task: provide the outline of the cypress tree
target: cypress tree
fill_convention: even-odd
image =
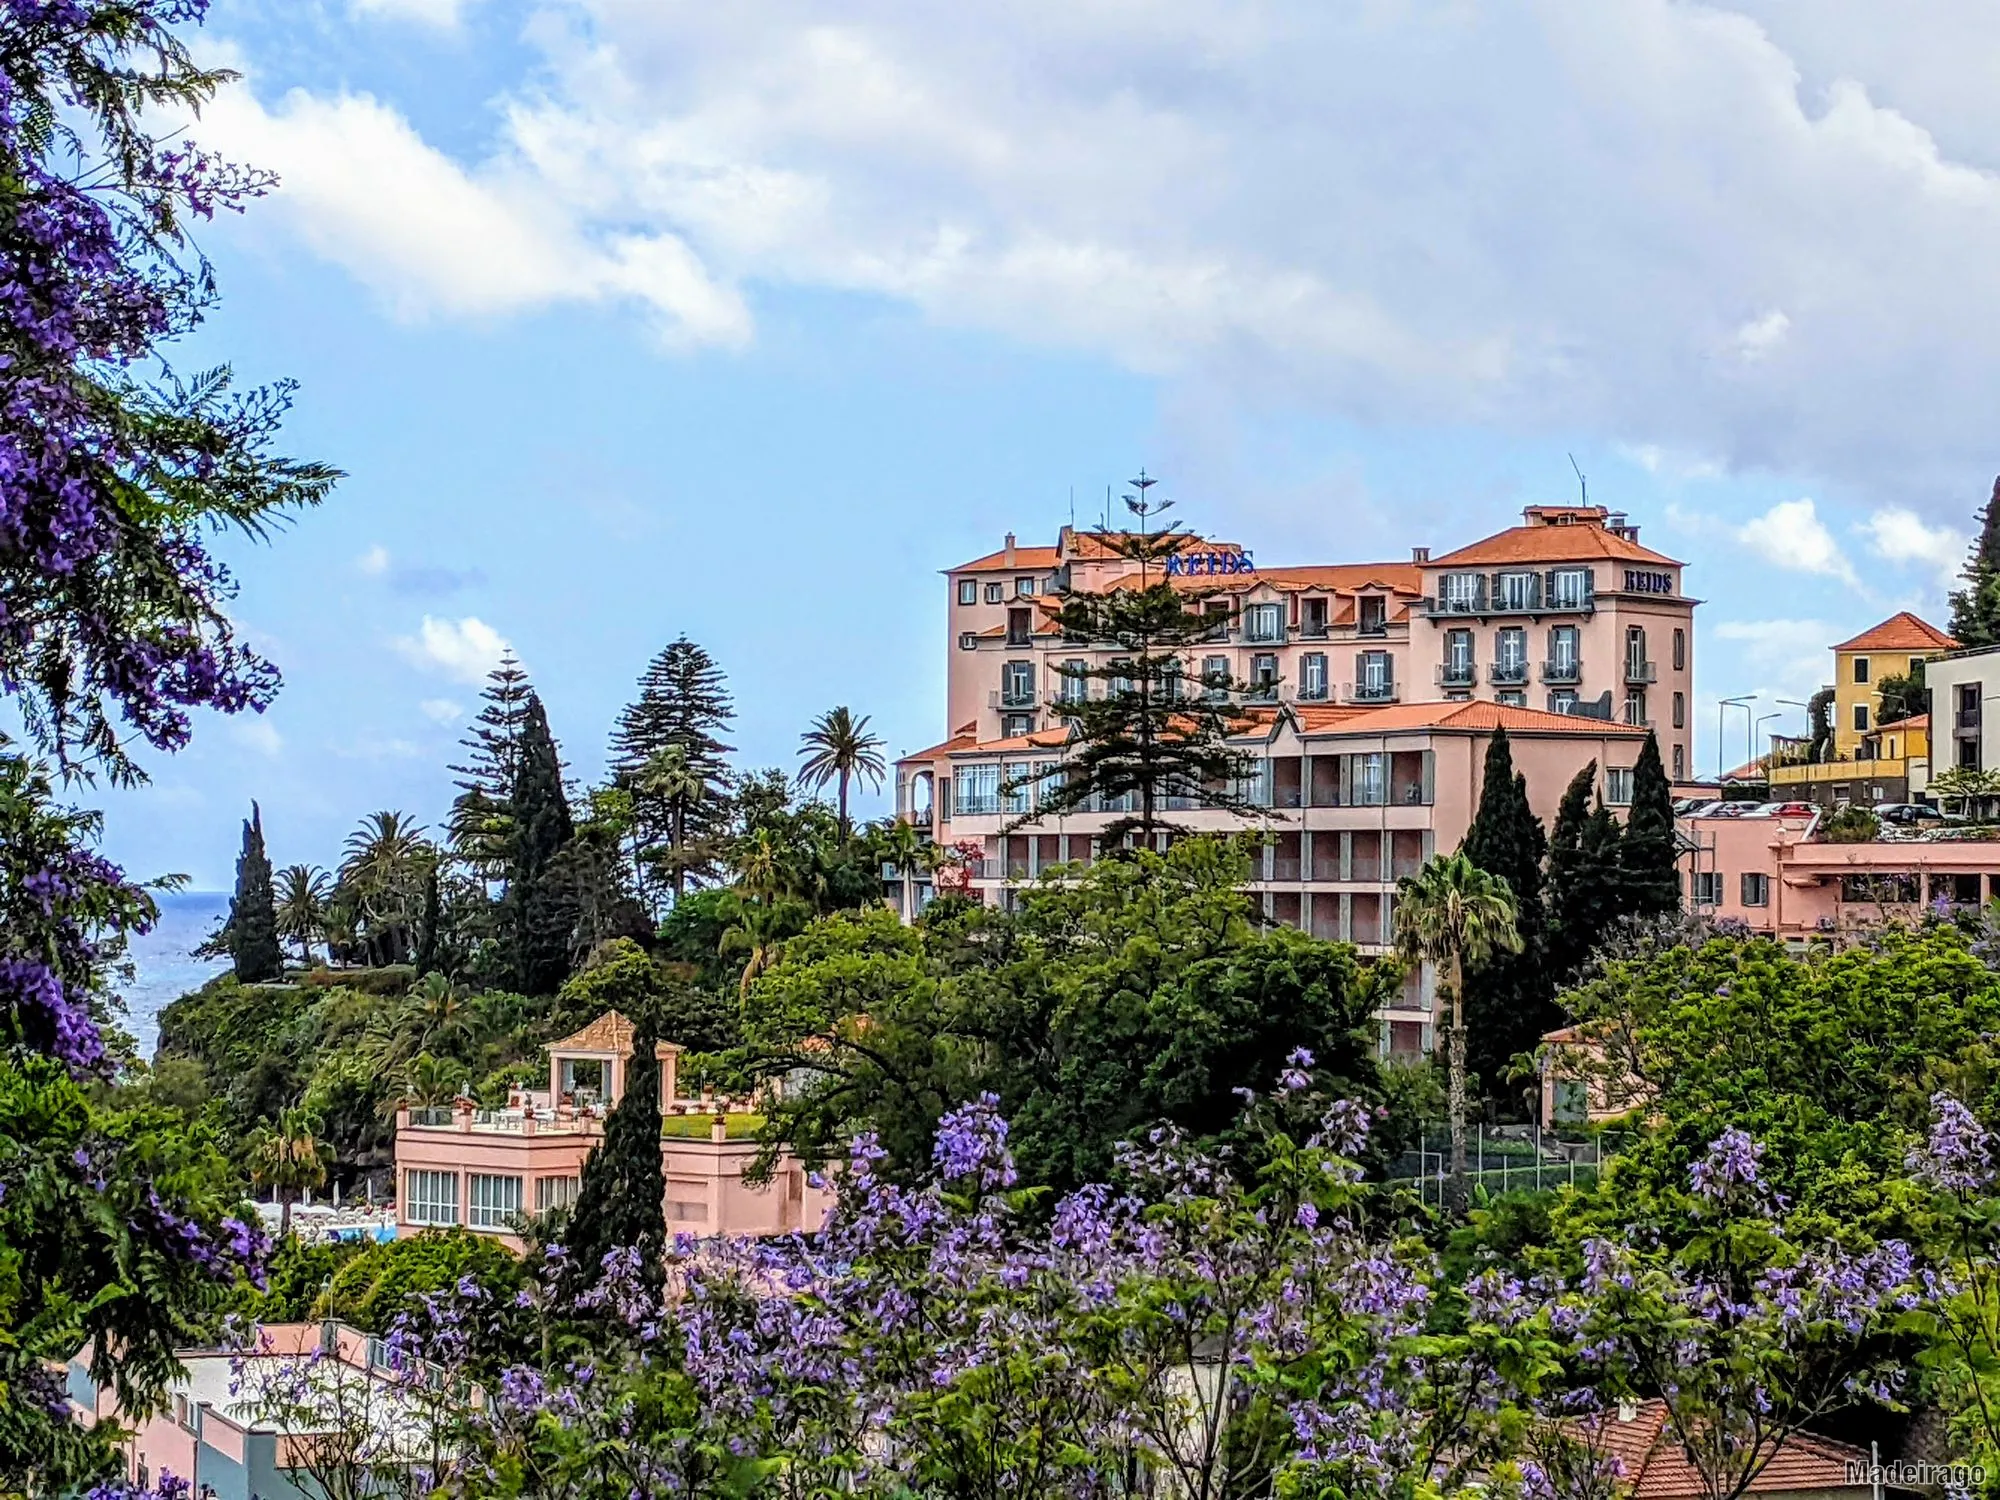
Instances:
[[[503,878],[511,834],[511,804],[519,744],[532,688],[524,668],[509,649],[489,675],[480,711],[460,743],[466,752],[466,763],[448,768],[461,779],[446,830],[455,852],[489,881]]]
[[[553,994],[567,977],[576,913],[575,893],[563,859],[573,839],[573,824],[562,783],[561,763],[540,698],[529,692],[510,799],[511,824],[505,869],[506,892],[502,902],[502,926],[506,941],[513,988],[525,995]]]
[[[604,1255],[615,1249],[638,1249],[648,1282],[657,1287],[663,1277],[666,1240],[659,1072],[654,1021],[649,1017],[639,1022],[621,1096],[607,1119],[603,1143],[586,1160],[564,1242],[571,1256],[570,1275],[577,1290],[595,1283]]]
[[[1633,798],[1618,851],[1619,907],[1621,914],[1645,917],[1663,916],[1680,911],[1681,890],[1670,786],[1664,770],[1656,735],[1649,731],[1633,774]]]
[[[1565,790],[1551,835],[1546,890],[1547,973],[1553,989],[1561,986],[1585,963],[1617,915],[1619,828],[1596,792],[1598,766],[1594,760],[1577,773]]]
[[[1505,728],[1498,728],[1488,746],[1480,802],[1459,852],[1479,868],[1505,880],[1515,896],[1521,948],[1517,953],[1495,953],[1468,975],[1464,1000],[1469,1064],[1491,1094],[1498,1092],[1513,1056],[1533,1049],[1542,1034],[1560,1022],[1546,974],[1546,937],[1543,903],[1543,863],[1547,848],[1545,831],[1530,806],[1525,778],[1514,769]]]
[[[714,877],[717,866],[709,853],[728,828],[730,779],[726,756],[734,747],[722,739],[735,715],[725,675],[706,650],[683,635],[664,648],[641,675],[637,698],[621,712],[611,738],[609,765],[616,779],[632,796],[639,863],[663,871],[678,895],[691,879],[698,884]]]
[[[1967,587],[1950,595],[1952,610],[1950,631],[1962,647],[1981,647],[2000,644],[2000,478],[1996,478],[1992,495],[1979,513],[1979,535],[1961,573]]]
[[[280,979],[283,969],[278,936],[272,872],[262,832],[260,811],[254,801],[252,818],[243,823],[242,849],[236,867],[236,879],[228,923],[230,951],[235,976],[240,983],[254,983]]]

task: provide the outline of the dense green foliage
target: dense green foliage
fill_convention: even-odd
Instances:
[[[617,1249],[639,1252],[642,1278],[657,1286],[666,1248],[664,1171],[661,1144],[661,1071],[656,1053],[657,1037],[652,1016],[644,1011],[636,1019],[633,1051],[625,1067],[624,1092],[606,1120],[603,1142],[585,1162],[577,1198],[563,1237],[573,1273],[586,1284],[596,1276],[606,1256]]]
[[[664,648],[641,675],[638,697],[622,711],[612,736],[610,762],[616,784],[630,795],[633,818],[633,843],[646,893],[663,884],[678,902],[690,884],[711,881],[719,871],[720,842],[729,832],[731,774],[725,758],[732,747],[722,740],[735,714],[724,674],[706,650],[683,635]]]
[[[1965,587],[1950,594],[1952,609],[1950,632],[1962,648],[1975,648],[2000,644],[2000,479],[1996,479],[1992,496],[1977,514],[1978,534],[1961,574]]]
[[[575,921],[575,899],[561,862],[574,833],[558,754],[540,698],[530,692],[516,760],[507,866],[508,888],[502,911],[511,987],[525,994],[552,993],[569,972],[571,939]]]
[[[1501,727],[1488,744],[1480,802],[1460,851],[1474,866],[1504,880],[1514,898],[1518,951],[1497,951],[1467,974],[1464,1000],[1468,1066],[1491,1093],[1504,1093],[1512,1058],[1533,1050],[1544,1033],[1559,1023],[1561,1013],[1548,974],[1548,938],[1543,899],[1543,869],[1549,840],[1529,804],[1526,777],[1515,771],[1507,734]]]
[[[241,983],[252,984],[280,978],[282,967],[272,870],[265,846],[260,812],[253,802],[252,817],[244,822],[242,848],[236,867],[236,880],[227,921],[233,972]]]
[[[990,1091],[1003,1102],[1025,1179],[1062,1187],[1105,1175],[1114,1143],[1163,1119],[1204,1137],[1226,1132],[1238,1108],[1233,1088],[1269,1086],[1294,1048],[1309,1048],[1328,1081],[1361,1097],[1378,1097],[1371,1014],[1392,979],[1346,947],[1255,924],[1241,885],[1249,871],[1244,851],[1212,840],[1188,840],[1162,855],[1145,850],[1024,888],[1016,912],[940,900],[912,927],[881,907],[823,919],[786,942],[781,959],[749,989],[736,1065],[753,1074],[814,1080],[772,1107],[769,1131],[815,1161],[838,1155],[854,1129],[875,1129],[898,1171],[915,1172],[927,1161],[937,1118],[962,1100]]]
[[[1665,772],[1656,735],[1649,730],[1634,769],[1632,798],[1619,848],[1619,906],[1620,914],[1644,920],[1670,915],[1680,909],[1681,889],[1670,783]]]

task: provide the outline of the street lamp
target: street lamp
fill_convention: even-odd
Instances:
[[[1749,760],[1755,761],[1754,744],[1763,723],[1782,718],[1782,713],[1776,711],[1757,717],[1749,737]],[[1768,783],[1769,767],[1767,762],[1766,777]]]
[[[1734,706],[1744,706],[1753,702],[1758,695],[1753,694],[1736,697],[1720,699],[1718,703],[1718,788],[1720,788],[1725,773],[1724,760],[1725,753],[1724,740],[1727,708]]]

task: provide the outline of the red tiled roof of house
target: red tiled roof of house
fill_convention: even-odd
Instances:
[[[968,748],[975,743],[975,724],[969,724],[962,727],[947,741],[901,758],[896,764],[900,765],[931,761],[941,756],[957,750]]]
[[[1016,545],[1010,562],[1005,548],[944,571],[951,573],[982,571],[1029,571],[1056,567],[1060,560],[1058,550],[1055,546],[1026,546]]]
[[[1902,611],[1866,631],[1834,647],[1835,652],[1860,651],[1944,651],[1958,648],[1956,640],[1909,611]]]
[[[1691,1500],[1707,1493],[1707,1487],[1667,1426],[1667,1405],[1657,1398],[1641,1403],[1629,1421],[1614,1413],[1575,1424],[1578,1435],[1591,1445],[1623,1461],[1626,1483],[1635,1500]],[[1795,1433],[1778,1446],[1759,1473],[1748,1482],[1745,1494],[1819,1494],[1857,1489],[1850,1465],[1866,1465],[1868,1454],[1856,1447],[1807,1433]]]
[[[1680,567],[1679,561],[1615,534],[1593,521],[1566,525],[1530,524],[1508,529],[1431,560],[1429,566],[1449,568],[1472,565],[1582,561],[1604,558]]]
[[[1258,569],[1257,577],[1286,589],[1324,589],[1347,594],[1372,585],[1415,596],[1422,593],[1420,565],[1409,562],[1369,563],[1285,566]]]

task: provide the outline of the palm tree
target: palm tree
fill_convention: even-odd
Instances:
[[[260,1128],[251,1145],[250,1168],[252,1181],[258,1188],[269,1187],[281,1202],[280,1239],[289,1232],[294,1195],[326,1184],[333,1149],[318,1137],[322,1124],[316,1115],[302,1106],[284,1109],[275,1125]]]
[[[696,862],[687,847],[687,821],[690,814],[709,794],[708,784],[689,758],[686,746],[675,742],[648,758],[635,775],[633,789],[638,798],[667,808],[669,822],[668,835],[674,896],[677,902],[684,893],[686,876],[690,865]]]
[[[466,1076],[464,1067],[454,1060],[437,1057],[426,1051],[411,1059],[400,1072],[400,1103],[415,1107],[431,1107],[451,1104],[463,1088]]]
[[[345,856],[339,874],[340,887],[353,898],[357,922],[376,961],[396,961],[408,956],[409,934],[421,910],[428,867],[435,854],[420,825],[398,811],[380,811],[369,815],[345,842]],[[376,951],[376,937],[383,939],[381,951]]]
[[[1452,1160],[1449,1194],[1453,1211],[1463,1213],[1467,1200],[1465,1128],[1466,1094],[1463,1000],[1465,972],[1495,953],[1521,951],[1515,899],[1506,881],[1475,866],[1463,853],[1432,857],[1417,874],[1400,880],[1394,914],[1397,953],[1409,964],[1434,963],[1450,993],[1451,1019],[1448,1060],[1448,1086]]]
[[[325,937],[333,888],[331,877],[317,866],[293,865],[279,872],[276,883],[276,921],[279,934],[298,941],[302,964],[310,965],[312,943]]]
[[[809,907],[794,898],[782,897],[769,900],[745,899],[731,891],[722,911],[727,925],[717,946],[720,954],[742,952],[747,956],[738,991],[745,997],[755,980],[775,964],[786,938],[799,931],[811,914]]]
[[[881,849],[886,863],[895,868],[901,878],[900,906],[906,919],[916,915],[912,909],[912,877],[924,858],[925,844],[914,824],[899,816],[888,821],[879,831]]]
[[[404,1003],[404,1024],[414,1029],[421,1052],[438,1043],[470,1038],[473,1028],[473,1016],[465,995],[441,972],[426,975],[410,989]]]
[[[837,811],[840,834],[844,841],[849,831],[848,798],[850,780],[859,777],[879,789],[888,770],[882,752],[885,742],[881,737],[867,732],[869,715],[855,719],[846,706],[839,706],[816,718],[811,729],[801,735],[801,755],[808,757],[797,775],[801,786],[815,791],[831,781],[837,782]]]

